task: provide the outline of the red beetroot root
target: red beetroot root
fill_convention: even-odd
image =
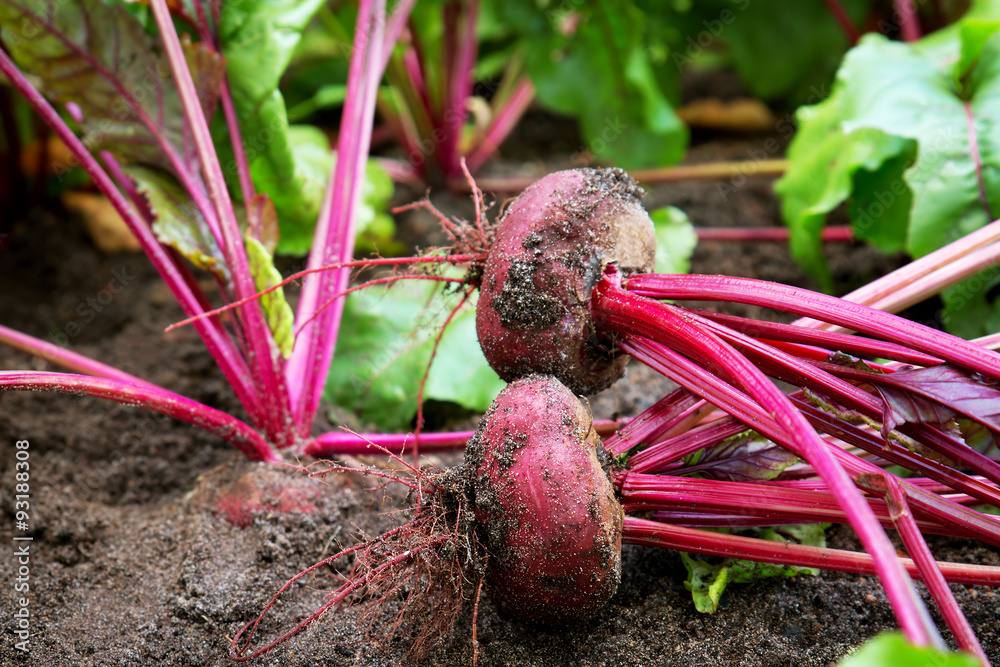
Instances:
[[[476,609],[484,576],[490,594],[507,613],[524,619],[542,621],[587,616],[603,606],[615,592],[620,581],[623,512],[601,459],[605,452],[588,410],[562,383],[550,376],[533,375],[512,383],[499,394],[467,447],[464,466],[433,475],[412,467],[413,481],[371,469],[370,474],[393,479],[414,489],[420,502],[408,524],[325,559],[292,579],[273,597],[260,615],[237,632],[231,647],[231,657],[243,661],[265,653],[308,626],[333,606],[368,599],[365,615],[373,625],[384,615],[389,601],[398,601],[397,612],[382,631],[383,638],[406,626],[413,638],[411,658],[419,659],[433,642],[448,635],[464,603],[473,597]],[[279,638],[256,650],[249,648],[261,619],[288,588],[308,573],[353,553],[356,565],[322,607]],[[318,474],[347,469],[336,465]]]
[[[591,425],[591,414],[567,388],[553,377],[534,375],[515,382],[503,390],[485,416],[482,425],[466,449],[467,474],[474,474],[473,493],[476,519],[488,551],[487,583],[490,594],[508,613],[525,619],[546,620],[589,615],[607,602],[617,589],[621,570],[621,537],[623,513],[598,454],[604,447]]]
[[[655,252],[654,226],[640,203],[642,190],[622,169],[578,169],[549,174],[525,190],[504,212],[484,270],[476,322],[480,344],[489,363],[504,380],[511,381],[535,372],[554,375],[575,393],[591,394],[604,389],[623,375],[628,356],[616,353],[609,341],[597,339],[588,311],[592,291],[607,264],[615,263],[624,274],[653,271]]]

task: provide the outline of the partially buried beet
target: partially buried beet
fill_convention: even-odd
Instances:
[[[641,203],[642,189],[621,169],[571,169],[551,174],[532,184],[506,209],[500,221],[481,282],[476,321],[478,339],[489,364],[507,382],[536,372],[554,375],[575,393],[593,394],[609,386],[623,375],[628,356],[616,352],[610,342],[597,337],[591,320],[589,306],[592,292],[607,265],[615,263],[623,275],[652,272],[655,264],[655,234],[653,224]]]
[[[466,472],[474,477],[472,499],[481,539],[488,551],[487,582],[490,594],[510,614],[526,619],[545,620],[587,615],[602,606],[615,593],[620,579],[623,514],[601,460],[606,457],[588,410],[561,382],[550,376],[531,375],[512,383],[499,394],[466,450]]]

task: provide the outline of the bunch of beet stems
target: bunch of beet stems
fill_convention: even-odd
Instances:
[[[303,323],[288,360],[280,354],[259,302],[232,197],[228,191],[202,106],[167,1],[150,0],[150,5],[177,88],[191,145],[175,146],[135,96],[116,75],[59,28],[58,15],[37,13],[32,8],[21,8],[29,21],[85,62],[120,93],[121,100],[144,127],[172,167],[171,172],[193,200],[222,256],[232,280],[219,286],[223,301],[240,304],[229,323],[217,318],[196,318],[195,328],[250,417],[249,424],[83,356],[0,326],[0,342],[42,357],[75,373],[0,371],[0,390],[46,390],[93,396],[140,406],[201,426],[231,441],[252,461],[283,462],[281,450],[300,447],[308,441],[336,343],[344,303],[332,296],[343,292],[350,279],[350,268],[314,269],[348,262],[353,256],[356,211],[359,207],[379,81],[416,0],[402,0],[387,21],[385,0],[361,0],[338,144],[338,160],[330,177],[308,262],[311,271],[304,279],[296,320]],[[188,317],[209,313],[210,303],[178,253],[158,240],[153,231],[154,214],[110,151],[94,155],[4,50],[0,49],[0,73],[20,92],[63,143],[124,220]],[[266,205],[266,195],[255,193],[229,87],[224,79],[218,91],[231,141],[251,235],[261,236],[254,207]],[[217,16],[207,16],[198,2],[196,17],[177,5],[178,19],[188,22],[205,48],[218,51]],[[64,110],[77,122],[85,120],[78,105],[67,103]]]
[[[1000,356],[979,346],[872,309],[790,287],[732,277],[637,275],[622,281],[612,267],[597,286],[591,306],[595,325],[606,334],[614,333],[621,349],[672,379],[689,392],[657,405],[663,417],[629,425],[605,444],[612,455],[626,455],[649,441],[648,424],[670,425],[701,398],[729,414],[634,453],[616,479],[626,513],[654,513],[654,520],[626,517],[623,540],[649,544],[675,544],[676,529],[664,522],[698,525],[700,513],[710,526],[733,513],[752,524],[821,521],[833,515],[849,520],[873,561],[904,632],[917,645],[941,643],[879,522],[895,527],[961,648],[987,660],[922,537],[921,530],[975,538],[1000,547],[1000,520],[963,506],[962,501],[1000,506],[1000,466],[936,424],[960,415],[994,432],[1000,431],[1000,392],[993,386],[1000,377]],[[820,479],[741,483],[679,479],[672,474],[686,455],[744,431],[747,426],[809,463]],[[871,339],[808,331],[683,308],[653,299],[708,299],[762,306],[818,319],[865,334]],[[912,423],[900,418],[900,431],[923,447],[976,473],[970,476],[915,453],[889,439],[895,408],[887,397],[891,387],[906,393],[905,402],[926,399],[947,407]],[[924,366],[902,382],[893,382],[897,367],[881,364],[882,375],[828,362],[828,349]],[[926,476],[934,486],[902,479],[824,439],[820,433]],[[845,413],[883,423],[881,436],[839,416]],[[952,383],[950,401],[919,381]],[[801,387],[800,393],[784,394],[767,376]],[[880,391],[864,391],[863,385],[875,385]],[[807,395],[828,411],[811,405]]]

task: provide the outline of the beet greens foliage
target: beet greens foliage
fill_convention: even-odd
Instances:
[[[1000,99],[1000,12],[994,3],[978,2],[959,22],[911,43],[891,41],[879,34],[868,35],[845,57],[829,99],[798,111],[800,130],[789,149],[789,172],[775,187],[783,199],[783,214],[792,230],[792,251],[810,272],[829,286],[829,275],[820,252],[819,234],[828,213],[846,201],[855,234],[886,252],[904,251],[919,258],[993,221],[1000,213],[1000,138],[996,114]],[[944,291],[944,321],[950,330],[966,337],[985,335],[1000,329],[1000,314],[991,292],[1000,277],[992,271]]]

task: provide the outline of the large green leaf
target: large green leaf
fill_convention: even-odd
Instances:
[[[107,149],[124,163],[139,163],[170,169],[170,163],[157,141],[157,136],[171,145],[187,160],[194,158],[190,137],[186,135],[184,117],[168,61],[159,51],[159,44],[124,7],[95,0],[78,0],[70,3],[47,0],[0,0],[0,39],[24,72],[31,74],[42,93],[60,106],[70,102],[78,105],[84,119],[81,125],[84,141],[92,151]],[[197,44],[185,44],[184,49],[206,115],[213,115],[224,67],[220,57]]]
[[[395,230],[393,219],[387,212],[394,188],[391,178],[376,162],[369,160],[366,167],[365,180],[362,186],[361,201],[356,213],[357,251],[362,254],[378,249],[384,254],[390,254],[395,247],[392,240]],[[311,126],[289,126],[287,136],[297,167],[298,175],[308,187],[323,193],[337,156],[331,151],[327,137],[321,130]],[[279,209],[280,236],[277,251],[283,254],[304,255],[310,250],[318,212],[317,208],[309,218],[282,216]],[[256,184],[267,192],[289,183],[288,175],[273,171],[273,164],[261,159],[252,164],[252,173]]]
[[[399,430],[409,428],[416,412],[419,383],[429,362],[434,340],[457,297],[443,298],[438,283],[402,281],[388,290],[370,289],[353,293],[347,298],[335,357],[331,366],[324,395],[333,404],[355,411],[364,421],[384,429]],[[424,399],[452,401],[472,410],[485,410],[504,384],[488,366],[475,337],[474,304],[468,304],[452,320],[444,334],[427,382]]]
[[[845,58],[832,96],[822,104],[799,111],[801,130],[789,150],[790,171],[776,186],[783,199],[783,213],[792,231],[795,254],[815,274],[826,275],[819,257],[819,231],[829,211],[851,197],[850,213],[857,233],[889,250],[902,246],[913,256],[922,256],[988,223],[1000,210],[1000,15],[993,5],[974,8],[976,18],[966,18],[957,26],[912,44],[892,42],[879,35],[868,35]],[[953,290],[945,294],[950,323],[962,335],[988,334],[990,319],[983,311],[996,309],[986,296],[996,276],[980,278],[974,290],[965,284],[960,305]]]
[[[546,14],[547,21],[527,21],[524,30],[528,72],[536,88],[536,97],[541,104],[557,112],[578,118],[587,150],[600,162],[631,168],[670,164],[681,160],[687,141],[687,129],[674,112],[660,75],[667,74],[676,85],[678,73],[665,62],[656,67],[646,37],[646,15],[630,2],[598,1],[574,4],[573,30],[569,31],[561,22],[566,18],[555,9]]]
[[[946,652],[930,647],[917,647],[909,643],[902,634],[893,632],[881,634],[864,644],[853,653],[838,663],[838,667],[884,667],[890,665],[894,667],[926,667],[932,665],[936,667],[975,667],[980,664],[979,660],[971,654]]]
[[[876,173],[886,162],[908,151],[911,143],[876,130],[864,129],[846,134],[841,130],[841,120],[844,115],[842,97],[837,94],[813,107],[802,107],[796,115],[801,128],[788,150],[790,165],[787,173],[776,183],[775,188],[782,200],[782,213],[791,230],[791,247],[793,256],[828,290],[831,282],[827,265],[822,254],[821,232],[827,215],[849,197],[854,187],[854,175],[865,172]],[[905,197],[894,197],[888,204],[890,209],[895,210],[909,199]],[[869,233],[867,219],[863,218],[859,234]]]
[[[322,4],[322,0],[256,0],[252,2],[223,2],[219,32],[227,73],[248,158],[251,163],[255,185],[272,198],[278,214],[282,237],[280,251],[301,254],[309,249],[301,240],[306,235],[311,236],[324,194],[327,179],[318,167],[315,154],[303,150],[290,131],[283,98],[278,88],[280,78],[287,67],[304,28]]]

